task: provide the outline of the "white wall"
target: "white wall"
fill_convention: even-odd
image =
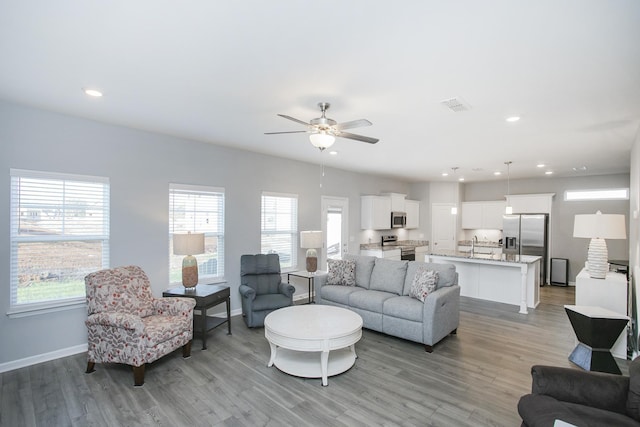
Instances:
[[[354,240],[349,249],[356,254],[365,235],[360,229],[360,195],[387,192],[408,193],[409,185],[399,181],[327,168],[321,190],[319,166],[239,150],[80,119],[0,101],[0,225],[0,291],[0,364],[86,344],[85,309],[79,309],[12,319],[4,315],[9,310],[9,236],[10,168],[26,169],[101,176],[109,177],[111,186],[111,266],[139,264],[150,277],[154,294],[159,297],[168,284],[168,190],[170,182],[224,187],[226,196],[225,265],[226,277],[231,288],[232,310],[239,310],[239,259],[242,254],[260,252],[260,198],[262,190],[299,194],[299,230],[320,229],[320,195],[349,197],[350,233]],[[298,256],[300,268],[304,268],[304,252],[300,250]],[[307,293],[306,285],[298,293]]]

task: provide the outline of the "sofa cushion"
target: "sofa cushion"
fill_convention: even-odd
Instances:
[[[328,285],[323,285],[320,290],[321,294],[321,299],[330,301],[345,305],[349,305],[349,295],[354,292],[363,290],[364,289],[356,286],[329,285]]]
[[[345,260],[351,260],[355,261],[355,277],[356,285],[365,289],[369,289],[370,285],[370,281],[373,268],[375,263],[376,257],[370,256],[354,255],[350,254],[346,254],[344,257]]]
[[[332,285],[336,285],[355,286],[355,261],[351,260],[339,260],[329,259],[328,262],[327,284]]]
[[[383,305],[386,300],[395,296],[388,292],[377,291],[373,290],[362,290],[360,291],[351,293],[349,296],[349,306],[378,313],[383,313]]]
[[[438,272],[427,268],[423,266],[417,270],[410,290],[410,297],[415,298],[424,303],[424,302],[428,295],[436,289],[436,285],[438,278]]]
[[[563,402],[546,395],[529,394],[522,397],[518,404],[518,411],[523,421],[523,425],[530,427],[547,426],[553,426],[555,421],[559,419],[572,425],[581,426],[638,426],[638,423],[631,418],[619,413],[573,403]]]
[[[371,275],[370,286],[370,290],[375,290],[393,293],[397,295],[402,295],[408,261],[387,260],[382,258],[376,258],[374,267]]]
[[[635,358],[629,366],[629,390],[626,405],[627,413],[636,420],[640,422],[640,357]]]
[[[402,295],[409,295],[412,283],[416,273],[419,268],[424,267],[438,272],[438,280],[436,284],[436,289],[456,284],[456,272],[455,265],[451,264],[429,263],[416,261],[412,261],[408,263]]]
[[[383,315],[397,318],[410,320],[418,322],[422,322],[424,309],[424,304],[418,300],[407,296],[397,296],[385,300],[383,306]]]

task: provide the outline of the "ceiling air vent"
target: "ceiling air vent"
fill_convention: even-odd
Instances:
[[[444,106],[454,112],[461,112],[470,110],[471,106],[465,101],[459,97],[456,97],[448,99],[439,102]]]

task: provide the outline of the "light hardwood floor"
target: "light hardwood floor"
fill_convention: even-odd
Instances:
[[[180,349],[147,367],[144,387],[134,388],[131,368],[118,365],[96,365],[96,373],[85,375],[86,355],[82,354],[0,374],[0,426],[375,426],[520,426],[516,407],[519,397],[530,390],[530,365],[541,364],[572,367],[567,357],[574,345],[574,336],[562,305],[574,302],[573,288],[543,287],[541,305],[527,315],[518,314],[515,306],[462,298],[459,332],[437,345],[431,354],[424,352],[422,345],[365,330],[356,348],[359,357],[354,367],[343,374],[329,378],[329,387],[322,387],[319,379],[300,379],[267,367],[269,348],[262,329],[247,329],[239,316],[232,319],[232,336],[226,336],[226,328],[221,327],[209,333],[208,350],[202,351],[199,339],[194,341],[191,359],[182,359]],[[623,373],[627,374],[628,362],[617,359]]]

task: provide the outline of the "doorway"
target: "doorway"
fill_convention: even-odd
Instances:
[[[444,203],[432,203],[432,235],[431,249],[433,253],[439,250],[456,250],[456,243],[457,217],[458,216],[451,213],[451,208],[455,206],[454,204]]]
[[[348,208],[349,202],[348,198],[327,196],[321,196],[322,222],[322,228],[324,239],[324,246],[321,253],[321,262],[319,267],[323,270],[327,271],[327,259],[342,259],[343,255],[348,253],[348,225],[349,221]]]

